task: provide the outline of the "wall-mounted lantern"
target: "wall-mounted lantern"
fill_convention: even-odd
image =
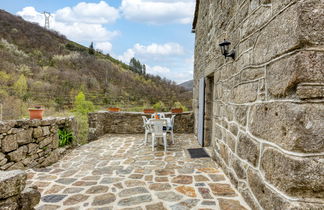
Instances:
[[[225,41],[219,44],[219,45],[221,48],[222,56],[223,54],[225,58],[230,57],[233,59],[235,59],[235,52],[233,49],[230,53],[229,51],[229,47],[231,44],[231,43],[225,40],[223,40]]]

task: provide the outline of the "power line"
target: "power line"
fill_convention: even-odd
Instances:
[[[43,13],[45,18],[45,28],[48,29],[50,28],[50,20],[51,14],[48,12],[44,11]]]

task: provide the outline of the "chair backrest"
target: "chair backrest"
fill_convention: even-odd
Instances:
[[[165,114],[163,113],[153,113],[155,114],[151,114],[151,118],[155,118],[155,115],[158,114],[160,118],[161,120],[161,118],[165,118]]]
[[[174,124],[174,119],[176,115],[172,115],[171,118],[171,125],[173,128]]]
[[[160,118],[165,118],[165,114],[163,113],[157,113],[160,114]]]
[[[146,116],[142,116],[143,122],[143,126],[145,129],[149,129],[150,128],[148,124],[148,118],[147,120]]]
[[[167,124],[167,120],[163,119],[151,119],[150,122],[151,127],[152,131],[152,133],[154,133],[156,137],[161,136],[163,136],[163,133],[166,131],[162,128],[165,127],[166,129]]]

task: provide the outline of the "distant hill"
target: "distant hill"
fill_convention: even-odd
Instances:
[[[177,101],[190,108],[192,95],[172,81],[152,75],[133,72],[129,66],[107,55],[97,52],[92,56],[88,48],[69,40],[57,32],[45,29],[37,24],[28,22],[3,10],[0,10],[0,102],[3,106],[3,119],[10,119],[18,118],[27,113],[27,107],[37,104],[44,105],[47,110],[47,114],[53,113],[72,108],[74,97],[81,91],[85,92],[86,97],[99,107],[115,106],[136,107],[150,106],[160,101],[164,103],[166,107],[170,107]]]
[[[179,86],[185,88],[187,90],[188,90],[192,91],[193,89],[193,80],[188,80],[190,81],[187,81],[178,85]]]

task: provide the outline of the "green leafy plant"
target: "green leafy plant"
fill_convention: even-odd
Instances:
[[[174,103],[173,106],[175,108],[182,108],[183,110],[184,111],[188,111],[188,108],[180,103],[179,101],[178,101]]]
[[[71,131],[64,129],[60,129],[58,130],[59,142],[59,147],[62,147],[66,145],[71,144],[74,138],[73,133]]]

